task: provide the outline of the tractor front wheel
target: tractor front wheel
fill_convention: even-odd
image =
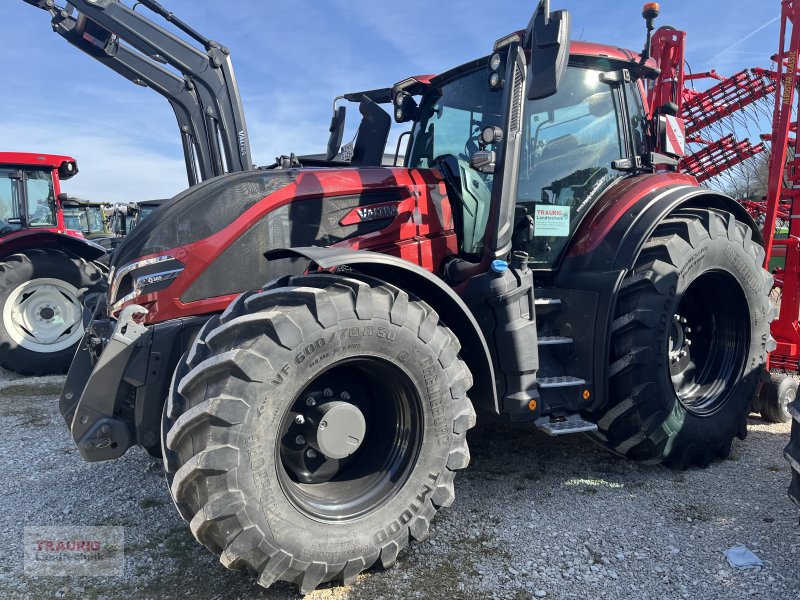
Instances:
[[[376,561],[390,567],[411,538],[424,539],[437,508],[453,503],[455,471],[469,464],[466,431],[475,424],[475,413],[466,393],[472,382],[466,365],[459,357],[459,342],[428,305],[393,287],[371,279],[319,274],[285,279],[271,289],[243,294],[218,318],[211,318],[177,368],[165,410],[163,436],[165,468],[175,504],[196,537],[230,568],[247,566],[259,572],[259,583],[266,587],[279,580],[295,583],[304,594],[331,579],[349,582]]]
[[[609,401],[592,414],[598,425],[597,439],[618,454],[641,461],[664,462],[673,467],[706,466],[714,459],[728,457],[733,437],[746,437],[746,419],[772,343],[768,327],[776,312],[768,300],[773,278],[762,268],[763,248],[752,240],[752,230],[729,213],[716,209],[680,209],[661,221],[644,245],[633,270],[622,282],[611,332],[609,370]]]
[[[0,366],[23,375],[40,375],[66,372],[84,331],[82,319],[83,310],[80,298],[83,293],[103,292],[106,284],[105,273],[100,266],[57,250],[36,249],[9,256],[0,265]]]

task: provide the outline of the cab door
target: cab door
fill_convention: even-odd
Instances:
[[[623,175],[613,164],[630,155],[630,136],[625,114],[622,83],[601,69],[587,65],[572,64],[567,70],[556,93],[549,98],[525,102],[523,133],[517,189],[517,207],[514,247],[530,254],[531,268],[545,270],[556,268],[571,236],[589,209],[600,196]]]

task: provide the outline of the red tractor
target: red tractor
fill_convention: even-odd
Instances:
[[[105,273],[102,267],[94,262],[105,254],[103,248],[84,239],[81,232],[66,228],[60,200],[60,181],[74,176],[78,171],[76,161],[68,156],[0,151],[0,312],[0,366],[25,375],[36,375],[66,372],[84,332],[81,298],[84,294],[105,292]]]
[[[662,73],[650,55],[650,32],[657,7],[647,6],[648,41],[642,54],[604,45],[570,41],[570,15],[541,0],[527,28],[498,40],[491,52],[439,75],[410,78],[390,88],[348,95],[363,115],[353,148],[340,154],[342,113],[334,115],[328,154],[323,158],[285,157],[270,167],[252,169],[243,115],[227,49],[199,34],[153,0],[139,1],[202,46],[201,50],[115,0],[71,0],[69,9],[56,8],[50,0],[26,0],[51,12],[55,33],[137,83],[148,85],[169,99],[180,122],[191,188],[161,205],[158,217],[141,222],[114,254],[108,295],[98,303],[64,385],[60,408],[80,453],[88,461],[114,460],[136,444],[163,458],[172,498],[196,537],[230,568],[251,567],[264,587],[278,580],[293,582],[307,593],[325,581],[350,581],[376,562],[390,567],[411,539],[424,540],[436,510],[453,504],[455,473],[470,463],[466,433],[480,418],[530,423],[550,435],[586,433],[621,457],[684,468],[728,457],[734,437],[745,438],[747,416],[773,342],[770,336],[772,276],[764,270],[760,231],[742,205],[677,171],[680,142],[672,105],[652,102]],[[390,103],[393,118],[411,129],[402,168],[381,166],[392,117],[379,105]]]

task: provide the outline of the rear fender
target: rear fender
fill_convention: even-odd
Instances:
[[[268,260],[302,257],[311,261],[324,270],[339,266],[352,266],[362,273],[396,286],[421,299],[431,306],[458,338],[461,344],[461,354],[473,376],[474,384],[470,394],[476,407],[499,415],[500,410],[496,388],[494,370],[488,345],[477,322],[468,307],[458,295],[441,280],[429,272],[405,260],[393,256],[366,251],[357,251],[328,247],[302,247],[298,248],[272,250],[265,254]]]
[[[0,239],[0,260],[15,253],[23,253],[27,250],[36,249],[55,249],[91,262],[99,259],[106,254],[105,248],[91,241],[52,231],[32,231],[6,239]]]
[[[605,226],[599,227],[599,219],[587,219],[587,225],[596,229],[584,231],[582,226],[572,240],[563,266],[568,270],[627,270],[633,267],[644,243],[656,228],[657,224],[676,209],[689,207],[718,209],[732,213],[738,220],[748,225],[753,230],[753,240],[763,245],[763,238],[759,228],[744,208],[729,196],[703,187],[681,184],[660,186],[630,203],[621,198],[601,217]],[[599,228],[602,237],[597,237]]]

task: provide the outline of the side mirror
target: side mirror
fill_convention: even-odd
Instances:
[[[530,58],[527,96],[528,100],[537,100],[551,96],[556,92],[569,62],[571,21],[569,12],[565,10],[550,13],[548,0],[541,0],[526,30],[524,47],[530,51]]]
[[[470,157],[470,166],[481,173],[488,174],[494,173],[497,159],[495,151],[486,150],[487,146],[492,145],[496,145],[502,142],[504,138],[504,132],[500,127],[494,126],[487,126],[481,132],[479,142],[480,151],[474,152]]]
[[[336,157],[340,150],[343,138],[346,118],[346,106],[340,106],[335,108],[329,129],[330,135],[327,146],[326,155],[326,160],[331,161]]]

